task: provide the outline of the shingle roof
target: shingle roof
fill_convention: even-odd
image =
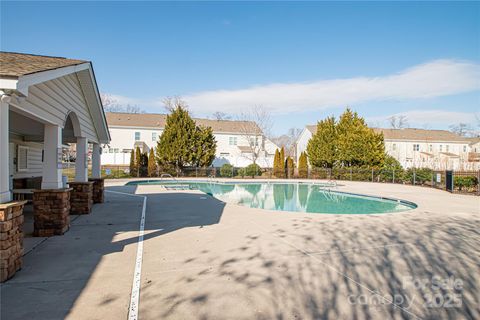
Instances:
[[[164,128],[166,123],[167,115],[165,114],[158,114],[140,113],[136,114],[126,113],[106,113],[107,122],[110,127],[114,126],[158,128]],[[261,132],[254,122],[226,120],[217,120],[194,118],[197,125],[208,127],[211,127],[214,132],[223,133],[244,133],[248,127],[252,128],[252,134],[254,131]]]
[[[61,57],[54,57],[19,53],[7,52],[0,52],[0,77],[5,78],[17,78],[21,76],[54,69],[86,63],[87,61],[72,59],[68,59]]]
[[[373,128],[377,132],[382,132],[385,139],[394,140],[403,140],[426,141],[437,141],[460,142],[468,142],[468,139],[460,136],[452,132],[445,130],[430,130],[413,128],[395,129]]]
[[[385,140],[399,140],[422,141],[438,141],[459,142],[463,142],[467,143],[472,141],[470,139],[458,135],[452,132],[445,130],[431,130],[412,128],[396,129],[372,128],[377,132],[382,132]],[[317,126],[315,125],[307,125],[306,128],[313,134],[315,134]]]

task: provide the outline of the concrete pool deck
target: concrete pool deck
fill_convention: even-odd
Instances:
[[[145,229],[138,315],[140,319],[303,319],[470,318],[479,318],[480,274],[480,197],[451,194],[430,188],[360,182],[341,182],[340,191],[398,198],[415,202],[419,207],[406,212],[376,215],[324,215],[261,210],[226,204],[196,191],[166,191],[156,185],[124,186],[125,181],[109,181],[105,204],[95,205],[92,215],[76,217],[69,232],[62,236],[49,238],[38,245],[24,257],[24,267],[15,277],[1,286],[1,319],[114,319],[127,318],[134,274],[140,218],[144,199],[113,192],[134,193],[147,196]],[[432,279],[445,281],[441,289],[432,285]]]

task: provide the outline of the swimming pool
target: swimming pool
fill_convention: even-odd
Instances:
[[[292,211],[312,213],[351,214],[367,214],[400,212],[416,208],[416,204],[406,201],[387,198],[375,197],[330,190],[326,184],[270,182],[222,182],[200,181],[173,181],[150,180],[146,181],[132,181],[126,185],[139,185],[152,184],[163,185],[171,189],[190,189],[199,190],[222,201],[254,208],[284,211]]]

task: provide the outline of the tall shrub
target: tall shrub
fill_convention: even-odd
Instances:
[[[141,154],[140,149],[137,145],[135,152],[135,164],[136,176],[139,177],[140,177],[140,171],[142,163],[142,152]]]
[[[133,149],[131,151],[130,157],[130,161],[129,165],[130,175],[132,176],[136,175],[137,169],[136,171],[135,162],[135,153]]]
[[[156,176],[157,172],[157,167],[155,158],[154,149],[152,148],[151,147],[148,159],[148,175],[149,177],[153,177]]]
[[[284,147],[281,147],[280,151],[279,162],[279,169],[278,167],[279,176],[277,177],[284,178],[286,173],[285,168],[286,170],[285,159],[285,152]]]
[[[307,156],[306,152],[302,152],[300,155],[298,165],[298,172],[299,178],[307,178],[308,176],[308,165]]]
[[[274,159],[273,168],[274,174],[276,177],[280,177],[281,175],[280,155],[280,151],[277,149],[276,148]]]
[[[286,173],[286,177],[289,178],[293,178],[294,174],[294,163],[293,159],[289,156],[288,156],[285,162]]]

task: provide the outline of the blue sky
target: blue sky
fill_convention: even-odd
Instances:
[[[54,2],[1,2],[1,50],[70,57],[93,61],[100,91],[113,95],[122,104],[135,104],[149,112],[164,112],[161,101],[166,96],[180,95],[186,99],[194,116],[208,116],[216,110],[232,114],[261,104],[271,112],[274,122],[273,133],[281,134],[291,127],[302,127],[332,114],[338,115],[348,104],[375,125],[386,125],[385,119],[392,114],[406,114],[411,126],[446,129],[451,124],[461,122],[474,123],[480,108],[480,2],[251,2]]]

